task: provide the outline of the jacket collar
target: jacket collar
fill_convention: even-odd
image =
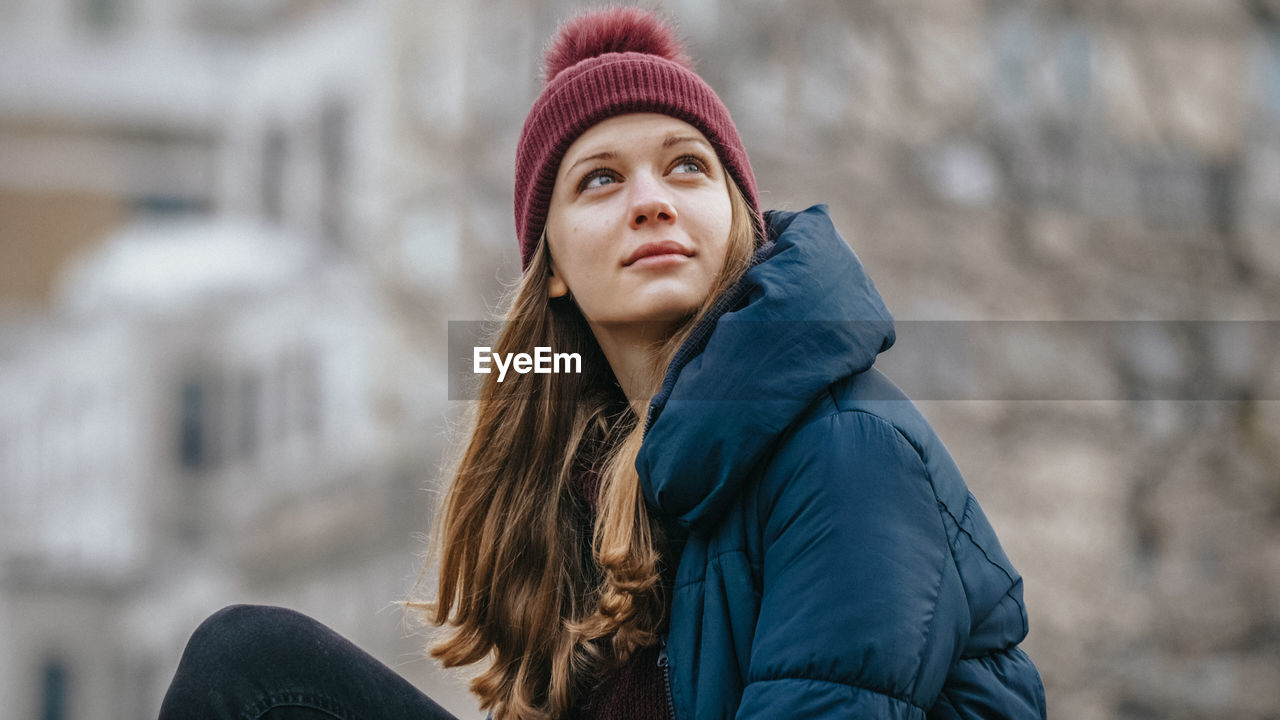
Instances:
[[[835,229],[824,204],[796,213],[774,211],[766,215],[770,241],[757,251],[752,268],[721,299],[677,353],[649,407],[645,439],[635,463],[648,504],[679,525],[695,530],[714,522],[739,490],[744,480],[796,418],[832,383],[870,368],[878,354],[888,349],[894,341],[892,318],[857,257]]]

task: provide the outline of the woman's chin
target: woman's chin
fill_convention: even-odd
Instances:
[[[682,303],[666,303],[643,309],[643,311],[616,318],[608,323],[616,325],[659,326],[674,326],[686,320],[696,311],[697,305]]]

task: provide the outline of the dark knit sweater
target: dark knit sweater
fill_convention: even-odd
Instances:
[[[671,720],[668,709],[665,669],[659,665],[661,647],[656,646],[637,650],[625,664],[601,678],[595,687],[584,692],[572,715],[573,720]],[[597,509],[599,476],[589,469],[579,468],[575,475],[575,489],[585,501],[593,520]]]
[[[588,691],[574,714],[575,720],[668,720],[664,670],[658,665],[660,648],[655,646],[638,650],[628,662],[614,673],[607,676],[592,690]]]

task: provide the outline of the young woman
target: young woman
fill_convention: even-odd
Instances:
[[[754,176],[732,120],[718,97],[693,71],[669,28],[650,13],[613,8],[580,16],[562,27],[546,56],[547,82],[526,120],[517,151],[515,214],[524,274],[493,351],[503,355],[545,347],[582,356],[582,373],[485,375],[474,426],[438,520],[440,564],[435,602],[422,608],[448,633],[431,650],[447,666],[486,663],[471,688],[495,718],[1044,718],[1040,676],[1018,645],[1028,632],[1020,580],[951,459],[922,416],[872,364],[894,340],[891,316],[822,205],[797,213],[761,213]],[[273,652],[301,668],[284,679],[240,683],[234,705],[259,718],[304,694],[331,716],[438,717],[441,711],[388,671],[305,618],[274,609],[238,608],[198,630],[170,693],[174,717],[211,696],[207,684],[178,682],[186,674],[210,673],[191,656],[231,655],[216,637],[271,635]],[[325,679],[307,679],[307,666],[327,667]]]

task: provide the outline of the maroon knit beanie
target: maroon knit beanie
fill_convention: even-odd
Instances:
[[[581,134],[604,119],[625,113],[652,112],[671,116],[695,126],[710,141],[724,167],[748,201],[756,229],[763,227],[756,184],[749,160],[728,111],[715,93],[696,73],[672,29],[656,15],[638,8],[622,7],[587,12],[564,23],[543,58],[546,83],[526,119],[517,148],[515,184],[515,219],[523,267],[527,268],[545,225],[556,176],[564,153]]]

